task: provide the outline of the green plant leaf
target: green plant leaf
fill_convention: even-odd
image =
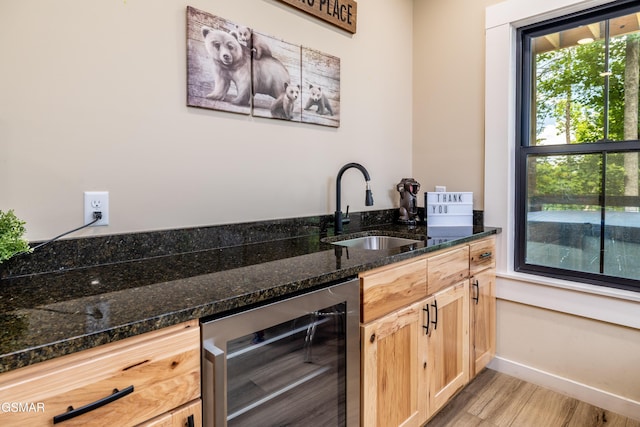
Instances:
[[[25,222],[19,219],[12,210],[6,212],[0,211],[0,263],[20,253],[27,253],[32,251],[27,240],[23,236],[26,230],[25,227]]]

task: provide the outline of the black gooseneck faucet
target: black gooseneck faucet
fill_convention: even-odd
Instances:
[[[368,172],[365,167],[357,163],[348,163],[342,167],[338,173],[336,183],[336,208],[334,220],[334,233],[337,235],[343,233],[343,224],[349,222],[349,218],[343,218],[343,215],[341,211],[341,181],[343,173],[350,168],[355,168],[361,171],[364,176],[366,183],[365,205],[370,206],[374,205],[372,193],[370,187],[370,177]],[[347,216],[348,214],[348,207],[347,209]]]

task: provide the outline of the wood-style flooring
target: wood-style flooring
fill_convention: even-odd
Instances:
[[[456,396],[428,423],[425,427],[465,427],[469,426],[492,427],[514,426],[519,427],[640,427],[640,421],[633,420],[521,380],[486,368],[466,387]]]

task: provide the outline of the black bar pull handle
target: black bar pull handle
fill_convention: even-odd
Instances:
[[[186,427],[195,427],[194,415],[192,414],[187,417],[187,420],[185,424]]]
[[[432,305],[434,308],[435,316],[435,320],[431,322],[434,326],[433,329],[435,330],[437,329],[438,319],[438,311],[437,300],[434,299],[434,301]]]
[[[472,298],[477,306],[479,303],[479,297],[480,293],[479,288],[479,282],[476,278],[473,283],[473,287],[475,288],[476,292],[476,296],[472,297]]]
[[[426,312],[426,325],[422,325],[425,330],[425,335],[429,335],[430,315],[429,304],[427,304],[423,309],[424,312]]]
[[[106,397],[76,409],[69,405],[67,412],[53,417],[53,424],[55,424],[71,419],[91,411],[117,400],[133,392],[135,387],[132,385],[122,390],[114,389],[112,394]]]
[[[479,258],[482,259],[490,258],[492,256],[492,252],[490,250],[489,252],[485,252],[479,255]]]

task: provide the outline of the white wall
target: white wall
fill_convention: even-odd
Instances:
[[[640,320],[640,293],[515,273],[513,267],[514,225],[513,221],[515,141],[515,29],[520,26],[607,2],[609,0],[543,0],[539,1],[511,0],[487,8],[486,45],[485,151],[492,154],[485,156],[485,195],[491,194],[490,203],[485,203],[485,223],[502,227],[503,231],[498,237],[497,281],[498,311],[497,357],[490,366],[496,369],[573,396],[599,406],[640,420]]]
[[[501,0],[415,0],[414,5],[414,37],[413,154],[413,176],[421,183],[423,191],[434,191],[434,185],[445,185],[449,191],[473,191],[474,209],[483,210],[485,204],[483,163],[484,159],[484,58],[485,54],[484,25],[485,7]]]
[[[349,203],[351,211],[390,208],[397,204],[396,182],[411,174],[412,80],[412,0],[359,2],[357,33],[353,36],[275,0],[180,1],[122,0],[91,2],[76,0],[2,0],[0,10],[0,210],[14,209],[19,217],[27,221],[27,236],[31,241],[49,238],[82,224],[83,191],[90,190],[110,191],[110,225],[79,232],[72,236],[129,232],[331,213],[335,210],[335,177],[341,165],[353,161],[362,163],[371,173],[375,207],[364,207],[364,181],[357,170],[347,172],[343,180],[343,210]],[[341,58],[341,125],[339,129],[247,117],[228,113],[186,107],[186,5],[215,14],[285,40],[307,46]]]

